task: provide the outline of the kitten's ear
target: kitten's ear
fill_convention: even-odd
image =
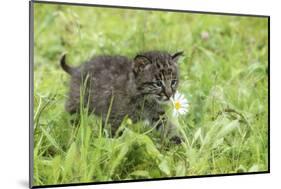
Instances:
[[[181,52],[178,52],[172,55],[172,58],[176,63],[180,57],[183,56],[184,52],[183,51],[179,51]]]
[[[138,73],[142,71],[146,65],[151,63],[151,60],[147,57],[143,55],[138,55],[134,58],[133,69],[134,73]]]

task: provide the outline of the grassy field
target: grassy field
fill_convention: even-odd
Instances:
[[[135,10],[123,10],[99,8],[35,4],[34,38],[34,168],[33,185],[37,185],[124,180],[181,176],[202,175],[263,171],[268,170],[268,43],[267,18],[244,17],[158,12]],[[144,127],[142,123],[132,124],[128,118],[124,120],[122,127],[126,128],[124,134],[118,138],[109,138],[107,132],[101,128],[101,120],[93,115],[87,116],[83,110],[80,114],[80,122],[75,126],[71,121],[72,117],[63,109],[67,97],[69,77],[59,66],[59,59],[63,52],[68,52],[68,63],[76,66],[96,54],[115,54],[133,57],[139,52],[148,50],[166,50],[172,53],[183,49],[185,56],[179,61],[180,71],[180,83],[179,90],[188,99],[190,107],[187,115],[179,117],[178,123],[185,142],[180,145],[170,145],[156,133]]]

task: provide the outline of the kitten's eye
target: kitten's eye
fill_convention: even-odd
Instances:
[[[172,80],[171,82],[171,86],[173,86],[173,87],[177,84],[177,80]]]
[[[160,87],[158,88],[162,87],[162,81],[158,80],[160,81],[156,81],[155,83],[156,87]]]

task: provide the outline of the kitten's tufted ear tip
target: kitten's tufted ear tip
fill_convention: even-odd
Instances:
[[[178,61],[179,57],[184,56],[184,52],[182,51],[178,51],[180,52],[176,52],[176,53],[172,55],[172,59],[175,61]]]

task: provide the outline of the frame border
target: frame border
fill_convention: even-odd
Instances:
[[[200,11],[184,10],[166,9],[159,8],[139,7],[123,6],[115,5],[106,5],[96,4],[82,3],[62,2],[50,1],[34,0],[30,0],[29,3],[29,188],[38,188],[61,187],[73,186],[94,185],[102,184],[125,183],[136,182],[153,181],[170,180],[174,180],[194,178],[204,178],[215,177],[234,176],[247,175],[266,174],[270,173],[270,110],[270,16],[268,15],[249,14],[233,13],[218,12]],[[112,8],[124,9],[135,10],[149,10],[154,11],[177,12],[185,13],[202,14],[216,15],[229,16],[251,17],[262,18],[267,18],[268,28],[268,69],[267,71],[268,81],[268,143],[267,166],[268,170],[266,171],[251,172],[218,174],[202,175],[197,175],[174,177],[166,177],[147,179],[122,180],[114,181],[83,182],[79,183],[58,184],[44,185],[33,185],[33,175],[34,159],[33,155],[34,147],[34,142],[33,135],[34,131],[33,124],[33,113],[34,86],[33,87],[34,78],[33,68],[34,62],[34,3],[41,4],[49,4],[77,6],[93,7]]]
[[[76,6],[101,7],[104,8],[117,8],[122,9],[141,10],[147,10],[171,12],[181,12],[186,13],[205,14],[219,15],[230,16],[237,16],[256,17],[260,17],[264,18],[271,17],[268,15],[251,14],[235,13],[218,12],[206,11],[202,11],[182,10],[160,8],[142,7],[123,6],[121,5],[107,5],[99,4],[81,3],[58,1],[60,2],[52,1],[45,0],[47,1],[41,0],[30,0],[34,3],[51,4],[69,5]]]
[[[34,5],[33,1],[29,1],[29,188],[33,188],[33,182],[34,162],[34,124],[33,120],[34,108],[34,102],[33,104],[34,98],[34,85],[33,87],[34,80],[34,76],[33,78],[34,72],[33,66],[34,64]]]

